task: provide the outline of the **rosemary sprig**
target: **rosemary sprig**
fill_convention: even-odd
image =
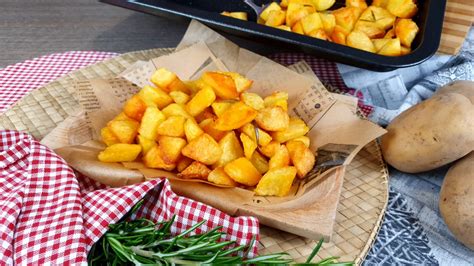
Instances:
[[[293,260],[285,253],[279,253],[263,255],[252,258],[247,256],[255,242],[255,237],[248,246],[238,245],[233,241],[220,241],[225,233],[221,232],[221,226],[200,234],[192,234],[206,221],[201,221],[178,235],[173,236],[170,229],[175,220],[174,216],[168,221],[156,223],[143,218],[130,220],[131,215],[144,203],[141,201],[117,223],[109,225],[109,229],[106,233],[92,248],[88,255],[88,265],[95,265],[214,265],[285,265],[292,264]],[[327,266],[346,265],[353,265],[353,262],[337,262],[337,257],[330,257],[315,263],[310,263],[321,247],[323,240],[321,239],[305,263],[294,265],[323,265]]]

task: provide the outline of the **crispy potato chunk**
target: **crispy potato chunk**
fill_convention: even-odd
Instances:
[[[354,7],[364,9],[366,9],[368,6],[365,0],[346,0],[345,2],[346,6],[350,7]]]
[[[331,12],[335,16],[336,24],[340,26],[345,29],[345,30],[351,32],[354,27],[359,17],[361,11],[359,8],[351,7],[344,7]]]
[[[246,12],[227,12],[225,11],[220,14],[222,15],[238,19],[247,21],[248,20]]]
[[[247,135],[245,133],[241,133],[240,136],[241,141],[243,145],[244,150],[244,154],[247,159],[249,159],[251,158],[253,153],[257,147],[257,143]]]
[[[134,161],[137,157],[141,151],[140,145],[132,144],[128,144],[118,143],[107,147],[105,150],[99,153],[98,158],[101,162],[127,162]]]
[[[227,131],[223,131],[216,129],[216,122],[214,119],[210,118],[203,120],[199,125],[204,131],[205,132],[211,136],[217,141],[219,141],[229,132]]]
[[[372,22],[374,23],[383,30],[386,30],[392,27],[395,21],[396,17],[384,8],[375,6],[370,6],[370,7],[364,10],[360,16],[359,21]]]
[[[142,136],[146,138],[154,140],[158,136],[158,132],[157,131],[158,127],[162,122],[166,120],[166,118],[164,114],[156,107],[151,106],[146,108],[146,110],[143,116],[138,133]]]
[[[310,144],[310,140],[309,137],[305,136],[300,136],[302,137],[298,137],[291,140],[294,141],[299,141],[303,142],[305,146],[309,148]]]
[[[173,164],[177,162],[181,155],[181,151],[182,149],[186,144],[186,140],[182,139],[183,138],[164,136],[160,136],[158,140],[159,146],[162,151],[162,158],[165,163],[169,164]]]
[[[335,16],[333,14],[327,13],[320,13],[320,16],[323,26],[324,29],[329,36],[331,35],[333,31],[336,24]]]
[[[326,10],[330,8],[334,5],[335,1],[336,0],[320,0],[316,1],[313,1],[315,7],[317,11],[322,11]]]
[[[133,119],[137,121],[140,121],[147,107],[145,103],[138,95],[134,95],[133,97],[128,100],[125,104],[124,108],[124,112],[128,117]]]
[[[285,167],[281,168],[271,169],[264,175],[258,184],[255,190],[256,194],[262,196],[278,196],[282,197],[288,195],[292,185],[294,179],[296,175],[296,167]]]
[[[381,7],[386,8],[387,5],[389,0],[373,0],[372,3],[373,6]]]
[[[162,112],[167,118],[173,116],[180,116],[190,119],[194,118],[186,111],[185,105],[174,103],[173,103],[162,109]]]
[[[277,26],[276,28],[287,31],[291,32],[291,28],[289,26],[283,25],[279,25],[281,26]]]
[[[239,95],[236,88],[235,83],[232,77],[223,73],[217,72],[207,72],[202,75],[201,79],[205,82],[211,86],[217,96],[222,99],[237,99]]]
[[[419,29],[417,25],[413,20],[409,19],[400,19],[397,23],[395,27],[395,31],[396,35],[400,40],[400,42],[403,46],[407,47],[411,47],[411,45],[417,34],[419,30]]]
[[[214,102],[216,98],[216,93],[215,95],[214,90],[209,87],[205,87],[196,93],[194,97],[186,104],[186,108],[187,110],[190,115],[195,116],[201,113],[202,112]]]
[[[393,39],[383,39],[385,40],[389,40],[376,52],[379,54],[389,56],[400,56],[401,54],[401,49],[400,40],[397,38]],[[375,44],[375,39],[374,41],[374,46]]]
[[[138,145],[139,144],[142,148],[142,153],[143,155],[147,153],[150,149],[157,145],[155,141],[155,139],[149,139],[143,136],[139,135],[137,138]]]
[[[197,121],[196,122],[200,123],[205,120],[210,118],[214,120],[218,118],[217,117],[212,110],[212,109],[213,108],[209,107],[202,112],[193,118]]]
[[[297,33],[303,35],[304,35],[304,32],[301,21],[296,22],[291,28],[291,31],[295,33]]]
[[[264,98],[264,103],[265,107],[270,107],[279,106],[286,112],[288,108],[288,102],[287,104],[288,98],[288,93],[286,92],[276,91],[278,92],[273,92],[272,94]]]
[[[251,162],[259,172],[262,175],[268,171],[269,167],[268,162],[265,157],[261,155],[258,151],[255,151],[250,159]]]
[[[212,166],[216,167],[220,167],[223,166],[232,161],[243,156],[244,156],[244,152],[240,143],[234,131],[230,131],[232,132],[229,132],[220,140],[218,144],[222,151],[222,154],[218,161]]]
[[[186,120],[186,118],[181,116],[170,116],[158,126],[157,131],[158,134],[161,135],[175,137],[183,137],[185,136],[184,129],[184,124]]]
[[[245,92],[240,95],[240,98],[242,102],[256,110],[260,110],[264,108],[265,106],[264,101],[258,94],[254,93]],[[216,114],[219,116],[217,113]]]
[[[311,171],[315,163],[315,157],[311,151],[307,148],[303,142],[299,141],[290,141],[286,143],[286,144],[291,160],[291,161],[297,170],[297,174],[299,178],[303,178],[307,173]]]
[[[368,37],[372,39],[375,38],[380,38],[384,36],[385,34],[385,30],[379,26],[376,22],[367,21],[359,20],[356,24],[353,31],[357,31],[365,33]]]
[[[281,7],[275,2],[273,2],[266,8],[264,9],[260,15],[260,16],[263,20],[267,21],[270,13],[272,11],[281,11]]]
[[[217,117],[221,117],[224,112],[231,107],[234,102],[228,101],[215,101],[211,106],[213,110]]]
[[[347,36],[349,33],[349,31],[342,27],[338,25],[337,24],[334,28],[332,33],[331,36],[332,41],[339,44],[346,45],[346,40]]]
[[[163,155],[163,150],[157,145],[155,145],[147,152],[143,158],[143,161],[146,166],[150,168],[156,168],[163,169],[168,171],[172,171],[176,166],[176,164],[174,164],[166,163],[163,158],[164,154]]]
[[[139,97],[145,102],[146,106],[156,106],[161,109],[173,102],[172,98],[164,91],[162,89],[158,88],[154,88],[150,86],[147,85],[142,88],[138,94]]]
[[[265,130],[272,131],[283,131],[287,129],[289,125],[289,117],[286,111],[285,111],[279,106],[275,106],[273,107],[267,107],[261,110],[258,114],[255,119],[257,125]]]
[[[266,19],[265,25],[268,26],[275,27],[283,25],[285,23],[286,13],[285,11],[281,10],[274,10],[270,11],[267,21]]]
[[[253,81],[246,78],[238,73],[234,72],[220,72],[218,73],[222,73],[231,77],[234,81],[236,89],[239,94],[242,93],[250,88],[253,83]]]
[[[182,150],[183,155],[190,158],[208,165],[211,165],[217,162],[220,158],[223,152],[218,143],[208,134],[205,133],[189,142]]]
[[[290,27],[292,27],[292,26],[303,18],[310,14],[309,10],[304,8],[305,6],[301,4],[297,3],[289,3],[288,6],[286,13],[286,25]]]
[[[257,128],[251,123],[249,123],[240,128],[240,131],[244,133],[257,142],[259,146],[264,146],[268,144],[272,139],[270,135],[266,132],[258,127]],[[257,137],[258,134],[258,139]]]
[[[248,159],[244,157],[241,157],[225,165],[224,168],[225,173],[235,181],[239,183],[243,184],[247,186],[253,186],[257,185],[261,178],[261,174],[258,171]]]
[[[386,7],[389,12],[398,17],[403,18],[410,18],[414,16],[417,13],[418,9],[416,4],[414,0],[388,0],[387,6]]]
[[[178,160],[177,166],[176,168],[178,172],[181,172],[189,166],[193,161],[192,159],[184,156],[180,156],[182,157]]]
[[[290,158],[288,150],[286,146],[284,145],[280,145],[273,156],[270,158],[269,165],[269,169],[278,168],[284,167],[289,165],[290,163]]]
[[[366,51],[370,52],[375,53],[375,48],[370,38],[364,32],[358,31],[352,31],[347,37],[346,42],[348,46]]]
[[[129,144],[133,143],[134,140],[138,132],[139,123],[137,121],[130,119],[126,119],[128,120],[113,120],[108,123],[108,126],[114,135],[118,138],[121,143],[125,143]]]
[[[218,167],[210,172],[207,178],[208,181],[220,185],[232,186],[233,187],[237,186],[237,183],[231,178],[226,174],[223,167]]]
[[[323,40],[328,40],[328,38],[329,38],[324,30],[325,29],[319,28],[321,29],[317,29],[307,34],[307,35],[312,37],[315,38]]]
[[[110,146],[114,144],[120,143],[120,141],[110,129],[109,127],[105,127],[101,129],[101,138],[104,143],[108,146]]]
[[[239,128],[255,119],[257,115],[257,111],[245,104],[239,101],[234,104],[223,113],[222,116],[217,119],[215,127],[217,129],[223,131],[231,130]]]
[[[185,169],[180,173],[177,176],[186,179],[200,179],[208,181],[207,180],[208,176],[211,171],[207,166],[199,162],[195,161],[194,161]]]
[[[394,29],[393,28],[389,30],[388,30],[384,36],[384,38],[389,39],[395,38],[396,36]]]
[[[282,143],[292,139],[300,137],[305,135],[309,130],[308,126],[306,125],[304,121],[298,118],[291,118],[289,122],[289,124],[288,128],[284,131],[276,132],[272,132],[271,135],[274,140],[280,143]]]
[[[403,46],[401,46],[401,55],[406,55],[410,53],[411,53],[411,48]]]
[[[180,80],[176,74],[170,71],[165,68],[161,68],[157,70],[156,70],[150,79],[152,83],[153,83],[160,88],[167,92],[178,90],[187,93],[189,92],[189,90],[185,84]]]
[[[315,31],[315,30],[323,28],[323,24],[320,16],[319,13],[315,12],[306,16],[300,20],[303,28],[304,33],[308,35],[311,32]]]
[[[171,91],[169,94],[169,95],[175,103],[180,104],[185,104],[189,101],[190,97],[189,95],[181,91]]]
[[[270,143],[266,145],[259,148],[260,152],[266,156],[270,158],[275,154],[280,145],[280,143],[276,141],[271,141]]]
[[[204,132],[194,120],[195,119],[187,119],[184,125],[184,130],[186,138],[188,142],[198,137],[204,133]]]

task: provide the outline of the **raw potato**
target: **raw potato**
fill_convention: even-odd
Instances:
[[[463,95],[469,99],[470,99],[471,103],[474,104],[474,82],[470,81],[456,81],[451,83],[450,83],[441,88],[437,90],[435,95],[437,95],[445,93],[457,93]]]
[[[410,173],[416,173],[434,169],[456,160],[464,156],[473,150],[474,144],[474,108],[472,102],[466,97],[460,94],[447,92],[438,94],[427,100],[408,109],[393,120],[391,124],[387,127],[388,133],[383,136],[381,140],[381,146],[384,158],[391,165],[399,170]]]
[[[455,237],[466,246],[472,250],[474,250],[474,152],[471,152],[469,155],[454,164],[449,170],[445,177],[440,194],[440,199],[439,204],[440,212],[446,224]]]

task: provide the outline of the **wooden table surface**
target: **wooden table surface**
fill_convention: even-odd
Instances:
[[[179,42],[187,27],[187,21],[176,21],[144,14],[101,3],[96,0],[0,0],[0,68],[19,62],[46,54],[75,50],[94,50],[99,51],[122,52],[163,47],[174,47]]]

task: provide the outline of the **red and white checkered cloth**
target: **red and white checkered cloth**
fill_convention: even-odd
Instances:
[[[213,208],[198,202],[175,195],[171,190],[167,181],[156,180],[121,188],[109,188],[72,171],[62,159],[28,135],[13,131],[0,131],[0,262],[7,264],[33,265],[40,264],[77,264],[86,262],[87,251],[106,231],[109,224],[117,221],[137,202],[146,195],[148,199],[136,214],[156,220],[170,219],[176,213],[177,219],[172,230],[177,233],[204,219],[209,220],[197,232],[220,225],[228,234],[226,240],[235,240],[240,244],[248,244],[253,236],[258,234],[258,221],[251,217],[239,217],[233,218]],[[118,54],[105,52],[75,51],[44,56],[0,69],[0,113],[5,111],[30,91],[72,71],[117,55]],[[352,90],[346,87],[340,76],[334,63],[300,54],[276,54],[273,59],[287,65],[304,59],[308,62],[323,83],[331,85],[342,92],[351,94]],[[361,106],[364,111],[371,112],[370,107]],[[251,255],[257,253],[255,244]]]
[[[109,223],[115,223],[124,215],[141,199],[145,197],[145,202],[135,215],[158,221],[177,215],[171,232],[180,233],[203,219],[208,221],[196,230],[200,232],[222,225],[222,231],[227,233],[224,240],[234,240],[241,245],[248,245],[254,236],[258,237],[259,230],[257,218],[249,217],[231,217],[216,209],[206,205],[177,195],[172,192],[167,181],[155,180],[120,188],[109,188],[94,182],[83,176],[76,177],[73,171],[63,159],[25,133],[7,130],[0,132],[0,261],[8,265],[14,264],[23,265],[41,265],[45,264],[64,265],[86,263],[88,249],[107,231]],[[256,254],[256,242],[250,255]]]

